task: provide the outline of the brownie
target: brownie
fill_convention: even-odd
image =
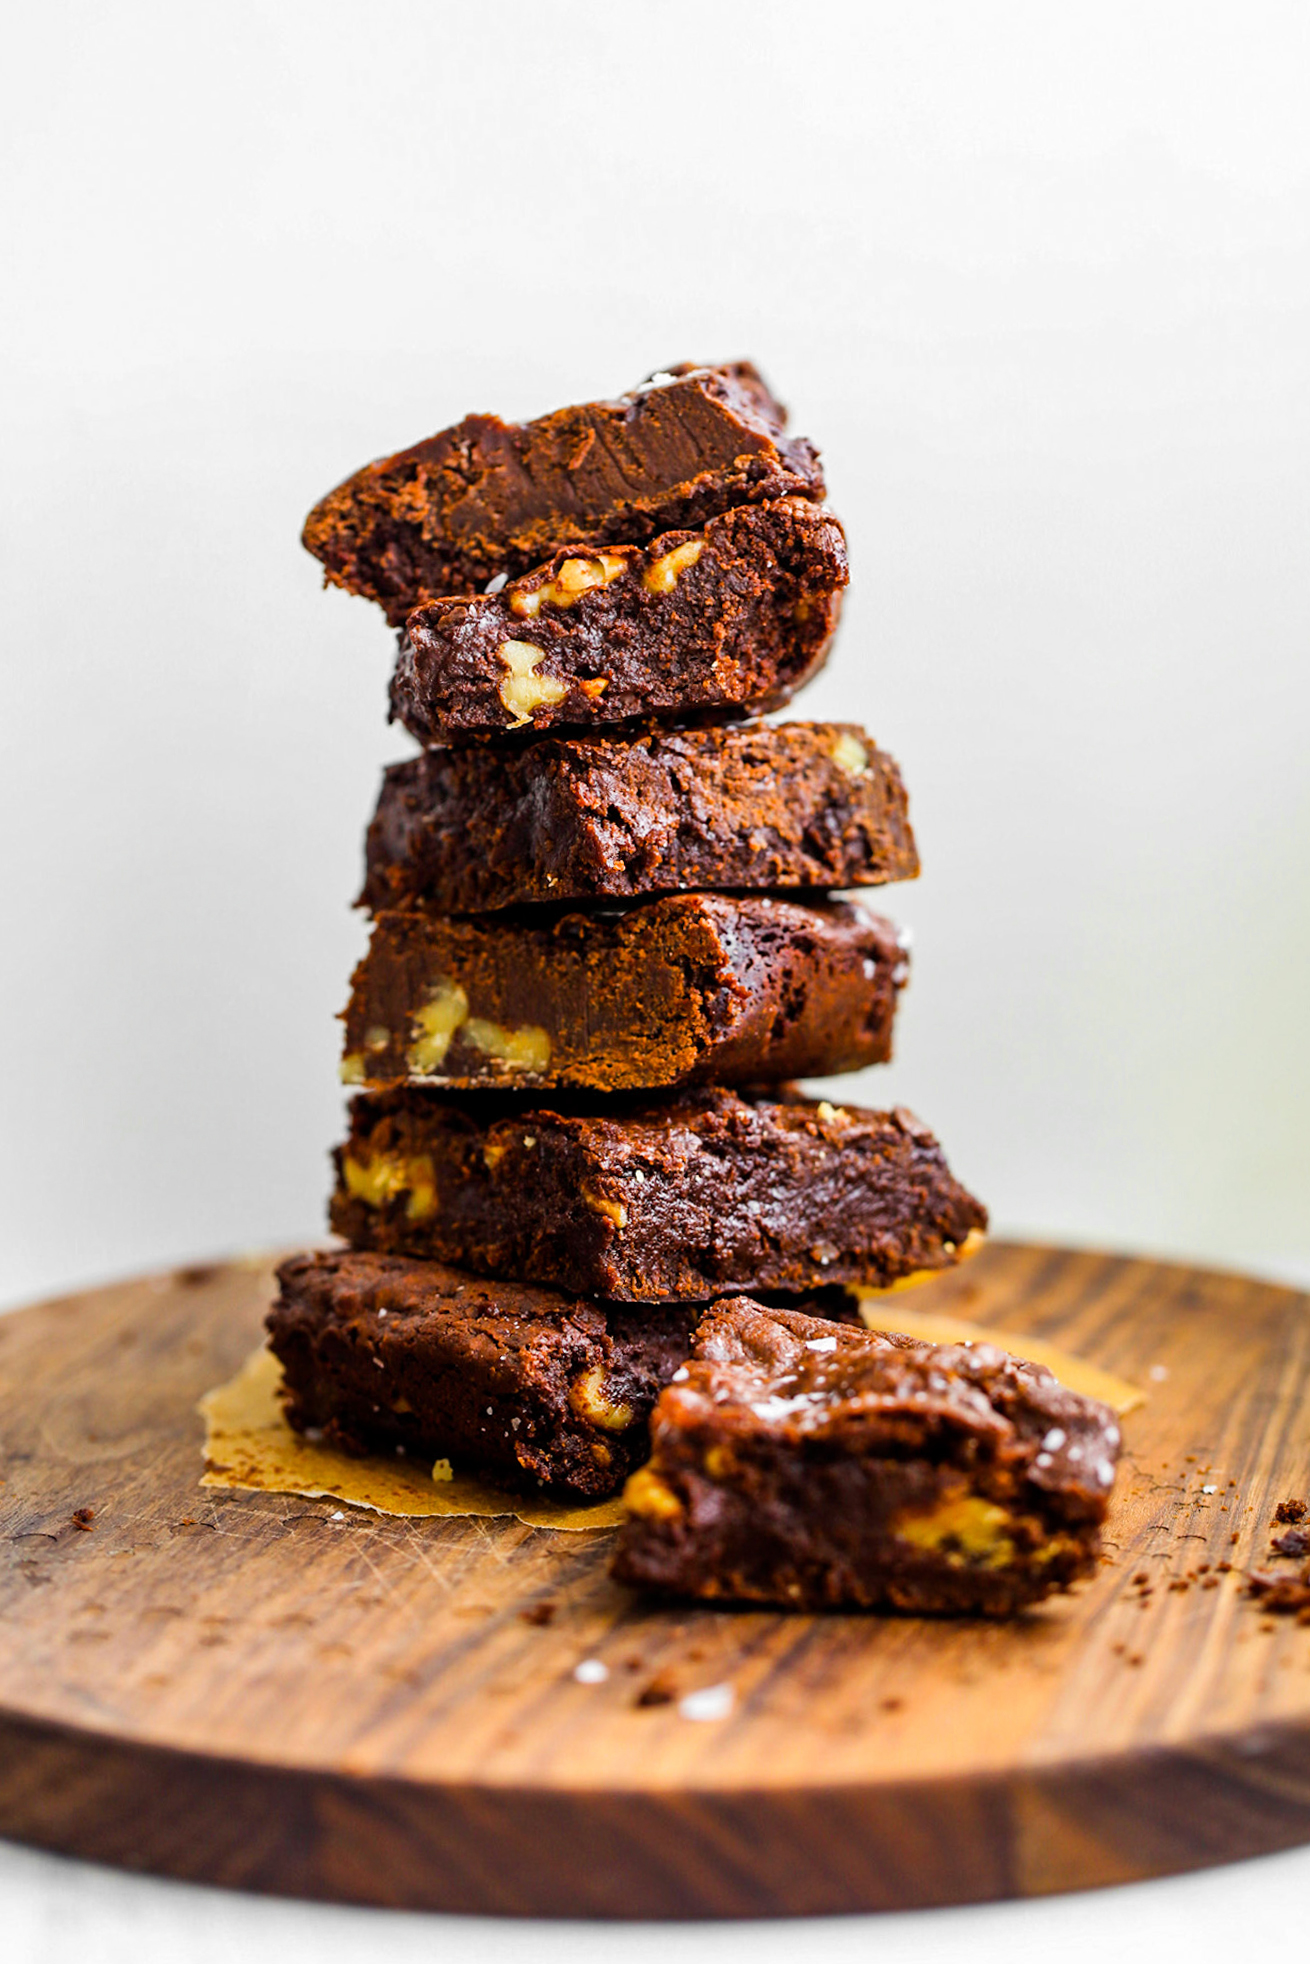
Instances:
[[[710,1087],[660,1100],[557,1109],[486,1094],[458,1099],[420,1086],[355,1098],[349,1138],[337,1152],[331,1226],[353,1245],[451,1261],[470,1269],[618,1299],[706,1298],[739,1290],[808,1291],[833,1282],[881,1287],[913,1272],[951,1267],[968,1237],[986,1228],[986,1211],[953,1177],[933,1133],[908,1111],[878,1112],[792,1098],[782,1102]]]
[[[783,439],[786,414],[750,363],[700,367],[689,363],[660,373],[621,398],[563,409],[525,425],[508,425],[493,415],[470,415],[454,427],[360,470],[319,502],[306,521],[302,543],[324,564],[327,581],[377,601],[395,626],[424,601],[480,587],[503,572],[513,578],[550,558],[561,547],[639,543],[678,527],[697,527],[730,507],[794,494],[821,499],[825,489],[817,453],[805,439]]]
[[[510,911],[472,919],[389,909],[376,917],[367,954],[355,971],[347,1010],[343,1082],[382,1088],[405,1080],[450,1085],[632,1090],[708,1080],[732,1084],[826,1075],[884,1061],[890,1054],[896,1000],[909,968],[896,928],[851,904],[697,893],[535,920]]]
[[[436,749],[387,769],[367,839],[366,877],[359,903],[373,910],[413,903],[444,912],[484,912],[518,904],[639,895],[663,890],[864,887],[917,877],[919,863],[898,766],[857,725],[795,723],[646,733],[631,741],[547,738],[512,749]]]
[[[648,1450],[647,1415],[659,1390],[686,1356],[695,1310],[678,1305],[608,1306],[510,1282],[486,1282],[442,1265],[368,1252],[295,1255],[278,1269],[280,1293],[267,1319],[270,1345],[283,1365],[286,1416],[297,1431],[318,1431],[329,1444],[351,1452],[394,1451],[430,1461],[449,1457],[458,1471],[474,1471],[501,1484],[544,1486],[563,1494],[598,1498],[614,1492]]]
[[[629,1479],[624,1495],[631,1515],[620,1537],[612,1572],[623,1582],[689,1597],[777,1603],[798,1609],[853,1607],[999,1615],[1012,1614],[1093,1570],[1121,1439],[1111,1410],[1062,1387],[1049,1372],[986,1345],[931,1346],[854,1330],[736,1298],[717,1304],[699,1325],[691,1360],[661,1394],[651,1419],[652,1460]]]
[[[464,742],[518,731],[614,726],[650,716],[695,719],[776,709],[820,666],[830,643],[848,573],[844,533],[833,515],[797,497],[722,513],[701,530],[665,532],[645,546],[618,546],[588,557],[571,547],[497,593],[435,600],[409,615],[391,688],[391,714],[425,745]]]

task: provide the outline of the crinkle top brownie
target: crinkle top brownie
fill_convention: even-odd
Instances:
[[[514,905],[692,889],[853,888],[915,878],[920,867],[897,764],[858,725],[792,723],[649,732],[630,740],[547,738],[510,750],[463,747],[430,751],[387,769],[367,839],[366,877],[359,903],[374,911],[411,903],[450,913],[490,911]]]
[[[621,1579],[682,1594],[779,1602],[797,1607],[875,1606],[1004,1614],[1064,1586],[1093,1567],[1120,1446],[1119,1424],[1109,1408],[1064,1388],[1049,1372],[984,1344],[936,1346],[865,1333],[735,1299],[711,1309],[698,1328],[691,1360],[663,1392],[652,1418],[652,1459],[630,1479],[625,1493],[632,1514],[614,1566]]]
[[[466,1267],[617,1299],[705,1298],[737,1290],[809,1291],[832,1281],[882,1287],[913,1273],[950,1267],[987,1225],[986,1210],[954,1178],[930,1129],[907,1110],[876,1112],[801,1099],[740,1095],[717,1086],[654,1100],[576,1101],[562,1108],[484,1093],[465,1098],[408,1087],[353,1100],[350,1136],[339,1152],[330,1224],[354,1245],[452,1261]]]
[[[380,603],[395,626],[426,600],[475,590],[502,573],[514,578],[565,548],[642,542],[677,527],[697,527],[731,506],[795,494],[821,500],[825,490],[817,453],[807,440],[783,438],[786,414],[751,363],[684,365],[659,373],[624,397],[560,410],[525,425],[508,425],[493,415],[470,415],[454,427],[355,473],[317,505],[305,523],[304,544],[324,565],[327,580]]]
[[[489,739],[519,731],[614,726],[639,719],[737,716],[778,707],[821,665],[833,633],[848,572],[844,533],[832,514],[795,497],[730,510],[696,531],[667,531],[645,546],[617,546],[590,556],[570,548],[495,594],[441,599],[417,609],[408,619],[391,688],[392,715],[423,743],[438,744]]]

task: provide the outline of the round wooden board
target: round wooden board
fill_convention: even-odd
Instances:
[[[85,1856],[207,1882],[370,1903],[467,1911],[632,1917],[834,1912],[957,1902],[1117,1883],[1310,1841],[1310,1628],[1265,1618],[1218,1563],[1262,1564],[1275,1502],[1310,1490],[1310,1298],[1229,1275],[1033,1247],[996,1245],[930,1289],[936,1305],[978,1322],[1051,1340],[1150,1389],[1148,1405],[1131,1417],[1104,1568],[1085,1590],[1009,1625],[652,1607],[607,1580],[608,1534],[556,1534],[507,1519],[404,1521],[289,1497],[200,1489],[198,1396],[233,1370],[257,1339],[272,1264],[246,1261],[127,1282],[0,1319],[0,1832]],[[708,1722],[639,1696],[657,1675],[679,1693],[730,1685],[732,1710]],[[602,1683],[574,1680],[582,1659],[609,1666]]]

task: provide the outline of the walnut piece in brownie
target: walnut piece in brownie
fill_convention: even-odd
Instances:
[[[790,498],[722,513],[701,530],[663,533],[646,546],[617,546],[590,556],[570,547],[494,595],[465,595],[433,601],[409,615],[391,688],[391,714],[424,744],[465,743],[518,731],[615,726],[646,717],[689,719],[743,715],[778,707],[821,666],[835,627],[848,571],[844,534],[835,516],[802,499]]]
[[[547,1108],[485,1093],[459,1100],[419,1086],[354,1099],[349,1140],[337,1151],[331,1226],[355,1247],[388,1250],[618,1300],[704,1299],[741,1290],[806,1291],[835,1283],[882,1287],[911,1273],[950,1267],[986,1225],[986,1211],[953,1177],[932,1132],[908,1111],[880,1112],[792,1098],[781,1102],[708,1087],[663,1100]]]
[[[892,924],[846,903],[686,893],[630,905],[532,920],[507,912],[471,919],[396,910],[377,915],[368,952],[355,971],[347,1010],[343,1081],[380,1088],[408,1080],[455,1086],[636,1090],[707,1080],[734,1083],[829,1075],[888,1059],[896,1001],[909,971],[905,951]]]
[[[280,1294],[268,1316],[269,1344],[283,1365],[286,1416],[297,1430],[320,1430],[330,1445],[356,1453],[397,1450],[433,1462],[442,1457],[504,1485],[543,1485],[562,1494],[599,1498],[612,1493],[647,1451],[647,1416],[658,1390],[686,1356],[694,1310],[677,1306],[608,1307],[513,1283],[490,1283],[438,1264],[363,1252],[296,1255],[279,1268]]]
[[[696,527],[732,507],[796,494],[821,500],[825,490],[817,453],[805,439],[784,439],[785,413],[750,362],[701,367],[689,363],[661,372],[622,398],[562,409],[521,427],[481,414],[360,470],[320,501],[306,521],[302,543],[323,563],[327,581],[379,602],[394,626],[427,600],[475,590],[502,573],[514,577],[544,562],[562,547],[598,548],[617,543],[640,543],[675,528]]]
[[[850,889],[915,878],[919,864],[898,766],[858,725],[793,723],[643,733],[632,740],[549,738],[512,748],[464,747],[432,750],[387,769],[368,834],[366,876],[360,903],[373,911],[414,903],[439,912],[487,912],[514,905],[686,890]]]
[[[1008,1615],[1087,1574],[1094,1567],[1120,1445],[1119,1425],[1110,1409],[1064,1388],[1046,1371],[985,1345],[929,1346],[832,1325],[737,1298],[716,1304],[698,1327],[691,1360],[662,1393],[651,1418],[652,1457],[624,1489],[629,1515],[612,1565],[616,1578],[634,1585],[689,1597],[769,1602],[799,1609],[850,1607]]]

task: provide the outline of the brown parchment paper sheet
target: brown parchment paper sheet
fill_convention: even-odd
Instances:
[[[434,1478],[430,1465],[382,1455],[359,1459],[302,1438],[287,1423],[280,1405],[281,1364],[270,1351],[262,1347],[251,1355],[232,1379],[207,1393],[197,1407],[206,1424],[202,1485],[334,1499],[348,1505],[397,1516],[442,1517],[459,1515],[514,1516],[528,1525],[575,1531],[616,1527],[624,1516],[619,1497],[599,1504],[571,1506],[501,1491],[455,1469],[448,1478]]]

